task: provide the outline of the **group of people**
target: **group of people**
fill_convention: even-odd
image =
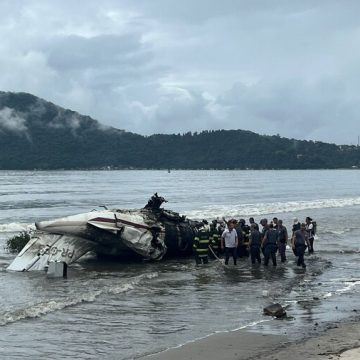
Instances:
[[[305,222],[301,223],[295,217],[290,238],[287,229],[283,224],[282,220],[275,217],[269,222],[266,218],[260,220],[261,230],[255,220],[251,217],[248,225],[244,219],[237,220],[233,219],[213,220],[210,226],[205,219],[200,226],[194,239],[193,248],[195,259],[197,264],[208,263],[209,257],[214,258],[221,257],[224,253],[225,259],[225,263],[227,266],[231,255],[236,266],[238,257],[251,257],[252,264],[261,263],[261,254],[263,254],[264,264],[267,267],[271,258],[273,266],[277,266],[277,260],[276,255],[279,251],[280,258],[283,263],[287,261],[286,254],[286,248],[289,242],[297,259],[297,265],[306,268],[304,260],[304,255],[307,248],[310,255],[315,251],[313,246],[316,229],[316,222],[309,217],[306,217]]]

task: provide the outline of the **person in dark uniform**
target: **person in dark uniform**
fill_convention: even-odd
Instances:
[[[250,230],[250,228],[246,223],[244,219],[240,219],[238,223],[236,224],[235,229],[237,233],[238,237],[239,245],[237,250],[239,258],[245,257],[249,257],[248,246]]]
[[[249,250],[250,249],[251,260],[252,264],[255,264],[256,260],[260,265],[261,261],[260,253],[261,243],[261,235],[257,228],[257,224],[253,223],[250,227]]]
[[[292,236],[293,236],[295,231],[300,230],[301,226],[300,221],[299,223],[298,218],[294,218],[293,221],[292,232]]]
[[[300,221],[299,223],[298,218],[294,218],[293,220],[292,233],[291,239],[293,239],[295,231],[300,230],[301,226]],[[296,253],[296,248],[293,247],[293,252],[295,256],[297,256]]]
[[[210,250],[209,254],[210,258],[215,258],[214,254],[217,256],[221,255],[220,254],[221,240],[221,236],[217,227],[217,221],[215,220],[213,220],[210,226],[210,246],[212,250],[213,251]]]
[[[296,230],[293,237],[292,242],[293,249],[295,249],[296,256],[298,257],[297,266],[303,266],[301,267],[306,268],[304,261],[304,255],[306,248],[308,244],[308,240],[305,223],[302,223],[301,226],[300,230]]]
[[[258,230],[259,232],[259,226],[255,221],[253,217],[250,217],[249,220],[250,228],[252,224],[254,224],[257,231]]]
[[[261,238],[262,242],[264,238],[267,231],[268,231],[269,227],[268,220],[265,218],[261,219],[260,222],[261,226],[262,225]],[[262,247],[261,247],[263,255],[264,253],[264,248]]]
[[[268,267],[269,260],[271,256],[273,266],[277,266],[276,257],[277,248],[278,236],[276,229],[274,229],[273,224],[269,224],[269,228],[266,232],[264,237],[262,241],[262,246],[264,249],[264,265]]]
[[[288,240],[288,233],[286,228],[283,224],[283,222],[280,218],[278,221],[277,233],[278,231],[278,241],[279,253],[281,258],[281,262],[283,263],[286,262],[286,247]]]
[[[204,263],[202,264],[207,264],[208,262],[209,243],[210,241],[209,231],[203,226],[201,226],[198,230],[198,232],[194,239],[193,245],[193,249],[195,257],[196,263],[198,265]]]
[[[276,217],[274,217],[272,221],[273,225],[273,228],[276,229],[278,228],[278,218]]]

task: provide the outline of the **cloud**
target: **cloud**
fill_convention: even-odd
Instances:
[[[92,116],[107,125],[141,133],[198,131],[202,129],[241,128],[262,133],[343,143],[354,143],[360,130],[358,120],[360,111],[358,75],[358,64],[360,60],[360,34],[357,15],[360,5],[357,1],[342,2],[330,0],[292,2],[285,0],[211,1],[207,0],[172,2],[165,0],[124,0],[88,1],[85,8],[82,3],[66,1],[5,1],[0,2],[0,10],[3,16],[0,26],[0,65],[2,70],[0,89],[7,91],[26,91],[83,114]]]
[[[53,38],[50,43],[44,45],[43,52],[48,55],[48,61],[49,65],[59,71],[82,71],[90,69],[110,69],[117,67],[119,71],[125,66],[127,71],[131,67],[137,67],[146,64],[150,55],[146,50],[144,45],[141,45],[139,36],[135,34],[127,35],[102,35],[89,38],[77,36],[69,36]]]
[[[26,133],[28,129],[26,125],[27,122],[25,118],[21,117],[18,113],[17,115],[14,110],[7,107],[5,107],[0,110],[0,130],[4,130],[19,134]]]

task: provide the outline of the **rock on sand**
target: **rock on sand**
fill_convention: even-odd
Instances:
[[[263,310],[265,315],[267,315],[274,316],[278,318],[282,317],[286,315],[286,312],[282,305],[278,303],[277,303],[266,306]]]

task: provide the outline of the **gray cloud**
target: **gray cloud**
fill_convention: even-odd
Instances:
[[[71,36],[59,37],[51,40],[50,44],[45,44],[43,52],[48,55],[48,64],[59,71],[96,69],[111,68],[116,66],[120,69],[125,66],[126,68],[133,67],[137,67],[147,63],[150,54],[140,42],[139,36],[134,34],[128,35],[102,35],[89,38],[77,36]]]
[[[220,2],[207,0],[172,2],[166,0],[114,1],[88,1],[86,5],[70,1],[1,1],[0,8],[3,17],[0,27],[0,65],[2,70],[0,89],[7,91],[27,91],[65,107],[93,117],[105,124],[140,133],[198,131],[203,129],[240,128],[262,133],[342,143],[355,143],[359,133],[358,66],[360,58],[360,35],[357,15],[360,5],[357,1],[287,1],[225,0]]]

